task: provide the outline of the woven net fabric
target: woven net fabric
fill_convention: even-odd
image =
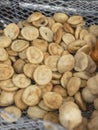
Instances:
[[[0,28],[4,28],[6,25],[7,24],[13,22],[17,22],[26,19],[28,15],[29,15],[34,11],[40,11],[47,16],[50,16],[56,12],[64,12],[68,14],[69,15],[79,14],[83,16],[87,24],[87,26],[94,24],[98,24],[98,1],[96,0],[60,0],[22,0],[0,0]],[[5,122],[1,117],[0,120],[0,130],[44,130],[43,123],[41,120],[35,121],[26,116],[26,111],[24,111],[22,117],[18,122],[10,124]],[[88,110],[85,112],[83,112],[83,116],[89,117],[94,109],[92,104],[88,106]],[[54,130],[64,130],[63,128],[59,126],[60,127],[56,126]],[[0,111],[2,110],[0,107]]]
[[[50,16],[54,13],[57,12],[65,12],[69,15],[78,14],[82,15],[86,21],[88,26],[92,24],[98,24],[98,1],[96,0],[64,0],[32,0],[0,0],[0,17],[1,27],[11,22],[17,22],[26,18],[30,14],[34,11],[40,11],[44,13],[45,15]]]

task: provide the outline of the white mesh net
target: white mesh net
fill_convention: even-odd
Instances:
[[[92,1],[92,0],[55,0],[4,0],[6,1],[2,0],[0,2],[0,28],[2,28],[7,24],[11,22],[18,22],[18,21],[26,19],[28,15],[32,13],[34,11],[40,11],[44,14],[48,16],[51,16],[53,13],[58,12],[64,12],[68,14],[68,15],[79,14],[83,16],[88,26],[92,24],[98,24],[98,1],[96,0]],[[10,124],[5,122],[4,120],[0,118],[0,130],[44,130],[43,124],[41,120],[35,121],[34,121],[26,116],[26,112],[24,110],[22,117],[18,122]],[[83,116],[89,117],[92,112],[94,109],[92,104],[88,106],[88,110],[85,112],[83,112]],[[58,126],[53,130],[64,130],[63,128],[59,126],[58,128]],[[1,107],[0,110],[2,110]]]

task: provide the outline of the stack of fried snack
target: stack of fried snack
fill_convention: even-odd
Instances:
[[[4,107],[0,114],[2,118],[6,121],[11,123],[17,121],[22,115],[22,110],[27,110],[27,115],[34,120],[42,119],[44,125],[47,130],[54,129],[56,125],[62,124],[61,125],[69,130],[97,130],[98,128],[98,79],[98,75],[96,71],[98,59],[97,52],[98,45],[96,44],[98,35],[98,25],[93,25],[87,28],[84,21],[82,16],[78,15],[70,16],[64,13],[56,13],[51,17],[47,17],[39,12],[33,12],[27,19],[16,24],[15,23],[11,23],[4,28],[5,29],[0,31],[0,107]],[[81,115],[82,111],[87,111],[88,105],[90,103],[94,103],[96,111],[94,111],[90,119],[87,119]]]

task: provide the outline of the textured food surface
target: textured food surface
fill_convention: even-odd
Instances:
[[[0,3],[0,28],[6,27],[4,26],[7,24],[13,22],[18,22],[18,21],[26,19],[28,15],[32,13],[34,11],[40,11],[47,16],[51,16],[53,13],[58,12],[64,12],[70,15],[75,14],[79,14],[83,16],[86,21],[87,26],[94,24],[98,24],[98,14],[97,16],[98,8],[98,2],[97,0],[93,1],[90,3],[91,0],[82,1],[82,0],[62,0],[63,1],[55,0],[50,0],[47,2],[46,0],[40,1],[42,0],[16,0],[1,0]],[[35,121],[26,116],[26,111],[24,111],[22,117],[15,123],[11,124],[7,123],[1,118],[0,119],[0,130],[28,130],[26,129],[33,130],[44,130],[43,124],[41,120]],[[88,106],[88,110],[85,112],[83,112],[83,115],[87,117],[89,117],[94,109],[92,104]],[[56,130],[63,130],[63,128],[58,126]],[[1,107],[0,110],[1,111],[2,111]]]

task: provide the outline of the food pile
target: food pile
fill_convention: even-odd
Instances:
[[[38,12],[33,12],[27,19],[16,24],[15,23],[11,23],[4,28],[5,29],[0,31],[0,107],[4,107],[0,114],[1,118],[10,123],[15,122],[22,116],[22,111],[25,110],[27,111],[27,115],[34,120],[40,119],[44,120],[44,125],[47,130],[53,129],[53,124],[61,124],[65,128],[69,130],[98,130],[98,75],[96,71],[98,63],[98,47],[97,43],[98,31],[98,25],[93,25],[87,28],[84,21],[82,16],[79,15],[69,16],[63,13],[56,13],[51,17],[45,17],[42,13]],[[95,110],[89,120],[81,115],[82,111],[87,111],[88,105],[90,103],[94,103]]]

